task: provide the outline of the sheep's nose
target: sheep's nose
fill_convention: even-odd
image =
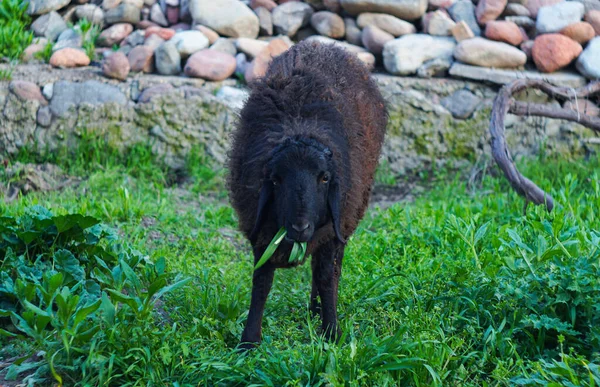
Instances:
[[[292,223],[292,227],[295,231],[299,232],[302,232],[309,228],[310,227],[310,223],[306,221],[305,222],[301,222],[293,224]]]

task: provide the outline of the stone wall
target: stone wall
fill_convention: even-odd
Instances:
[[[197,79],[139,74],[122,82],[108,80],[101,75],[99,69],[91,67],[71,70],[57,70],[45,65],[18,66],[13,73],[13,82],[0,82],[0,157],[15,153],[24,146],[48,153],[60,147],[75,147],[84,136],[98,136],[107,140],[112,146],[123,147],[137,143],[148,143],[169,166],[179,167],[192,146],[204,145],[208,154],[221,164],[225,161],[229,134],[235,125],[236,114],[247,92],[233,80],[211,83]],[[431,167],[432,163],[444,163],[451,161],[457,164],[474,161],[483,156],[489,158],[489,114],[498,86],[451,79],[430,79],[408,78],[377,74],[376,78],[389,104],[390,120],[383,158],[394,172],[403,173]],[[588,130],[577,125],[543,118],[523,118],[511,116],[507,121],[507,136],[514,155],[533,156],[542,150],[570,154],[582,152],[594,142]],[[532,92],[523,98],[544,102],[544,97]]]

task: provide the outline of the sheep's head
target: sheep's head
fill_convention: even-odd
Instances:
[[[331,221],[338,239],[343,240],[340,230],[340,196],[335,164],[330,149],[313,139],[300,138],[288,139],[282,144],[275,148],[265,170],[264,181],[260,192],[258,210],[256,221],[252,234],[252,238],[256,237],[267,217],[267,212],[272,210],[272,219],[276,220],[278,228],[283,227],[287,230],[286,239],[298,242],[306,242],[311,240],[316,230]]]

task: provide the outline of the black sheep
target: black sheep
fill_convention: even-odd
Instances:
[[[293,242],[308,242],[307,255],[312,255],[312,286],[310,310],[321,314],[324,332],[328,339],[338,338],[337,309],[338,284],[346,240],[353,234],[367,207],[388,119],[384,100],[366,68],[356,56],[332,45],[302,42],[296,45],[272,61],[265,76],[250,85],[251,91],[234,134],[230,153],[228,186],[232,205],[238,214],[240,228],[252,244],[256,263],[278,230],[283,226],[287,231],[286,239],[266,264],[254,272],[251,303],[247,323],[242,336],[242,346],[247,349],[260,342],[263,311],[273,281],[275,269],[295,266],[300,263],[287,263]]]

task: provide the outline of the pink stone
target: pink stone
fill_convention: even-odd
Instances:
[[[523,41],[523,37],[520,29],[515,23],[508,21],[491,21],[486,24],[485,32],[485,36],[489,39],[504,42],[516,46],[520,45]]]
[[[533,60],[540,71],[548,73],[554,72],[569,65],[575,59],[580,55],[583,49],[581,45],[575,41],[561,34],[544,34],[539,36],[535,39],[532,51]]]
[[[150,27],[145,30],[145,37],[146,39],[152,35],[155,34],[161,38],[165,40],[168,40],[172,38],[175,34],[175,30],[169,28],[157,27]]]
[[[201,78],[211,81],[221,81],[231,76],[235,71],[236,65],[236,61],[235,57],[229,54],[215,50],[205,49],[195,53],[188,59],[184,69],[186,76]]]
[[[479,0],[476,10],[476,14],[479,24],[483,25],[490,21],[495,20],[501,15],[505,8],[507,4],[507,0]]]
[[[102,68],[103,74],[107,77],[124,81],[129,73],[130,69],[129,61],[125,55],[121,52],[115,52],[103,61]]]
[[[128,57],[129,62],[131,71],[136,72],[152,73],[154,70],[154,57],[153,48],[146,46],[136,46],[129,52]]]
[[[64,68],[68,68],[86,66],[90,64],[90,60],[83,50],[72,48],[64,48],[55,52],[51,57],[49,62],[51,66],[55,67]]]
[[[105,47],[111,47],[116,44],[118,44],[133,32],[133,25],[126,23],[118,23],[108,28],[102,32],[99,36],[97,40],[97,45]]]
[[[42,94],[40,88],[36,84],[32,82],[19,80],[15,80],[10,82],[9,86],[9,90],[18,97],[22,101],[34,100],[39,102],[43,105],[47,105],[47,101]]]

